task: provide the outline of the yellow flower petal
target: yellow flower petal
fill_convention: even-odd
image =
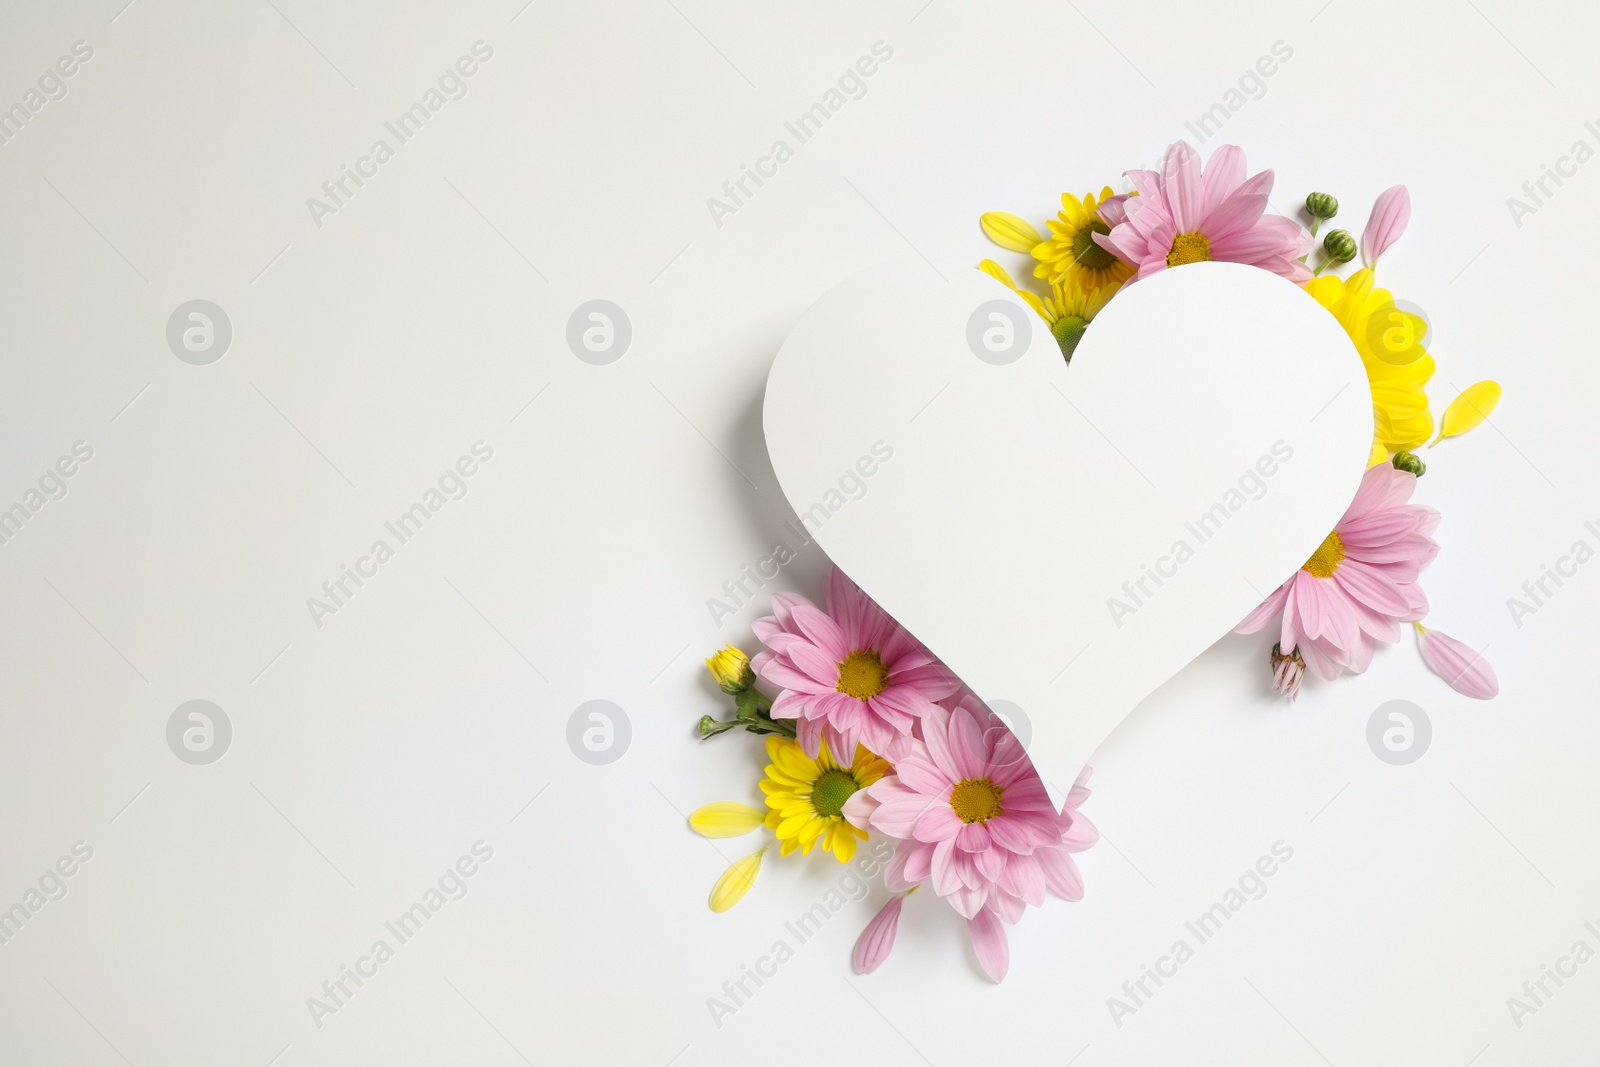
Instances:
[[[997,279],[1009,289],[1016,290],[1016,286],[1007,272],[993,260],[984,259],[979,265],[980,270]]]
[[[1502,395],[1502,387],[1494,380],[1484,380],[1467,387],[1448,407],[1441,418],[1439,436],[1434,443],[1446,437],[1460,435],[1474,428],[1487,418],[1497,405]]]
[[[1003,212],[994,211],[984,213],[979,220],[986,235],[995,243],[1009,250],[1027,253],[1044,239],[1032,225],[1018,216]]]
[[[754,884],[766,849],[764,848],[740,859],[731,865],[715,883],[709,897],[709,908],[716,913],[725,912],[738,903]]]
[[[778,748],[774,762],[781,774],[802,782],[814,781],[819,771],[817,762],[806,756],[798,744],[791,743]]]
[[[689,816],[689,824],[698,833],[709,838],[726,838],[740,836],[749,832],[760,826],[765,816],[763,812],[749,805],[736,802],[716,802],[700,807]]]

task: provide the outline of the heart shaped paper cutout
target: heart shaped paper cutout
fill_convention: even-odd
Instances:
[[[1121,291],[1093,322],[1068,366],[1043,322],[1001,285],[975,270],[941,286],[906,268],[877,267],[827,292],[794,326],[770,370],[763,424],[772,464],[788,501],[832,560],[991,705],[1002,699],[1023,709],[1032,727],[1029,751],[1049,781],[1068,782],[1136,704],[1228,631],[1312,554],[1354,498],[1373,436],[1371,396],[1359,355],[1333,316],[1292,283],[1254,267],[1202,262],[1158,273]]]

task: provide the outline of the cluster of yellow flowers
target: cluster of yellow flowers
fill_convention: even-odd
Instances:
[[[1104,187],[1098,199],[1092,192],[1080,198],[1071,193],[1062,193],[1062,207],[1056,219],[1046,222],[1052,236],[1045,238],[1026,220],[1006,212],[987,212],[979,220],[988,238],[1007,250],[1030,253],[1037,261],[1033,276],[1044,280],[1050,292],[1042,298],[1031,290],[1017,286],[1006,271],[993,260],[983,260],[979,268],[1003,283],[1033,308],[1048,325],[1069,362],[1087,326],[1135,270],[1094,241],[1094,234],[1109,234],[1111,227],[1101,218],[1100,208],[1116,198],[1110,186]]]
[[[767,812],[740,802],[722,801],[704,805],[688,817],[695,832],[710,838],[740,837],[764,826],[772,831],[784,857],[796,851],[809,855],[818,844],[843,864],[854,858],[857,842],[869,836],[843,818],[842,810],[849,797],[889,773],[889,764],[860,745],[848,764],[837,759],[823,741],[817,758],[807,757],[796,740],[775,731],[758,727],[750,732],[767,733],[766,750],[769,762],[759,786],[766,798]],[[734,861],[714,885],[708,901],[712,912],[723,912],[734,906],[753,886],[767,846]],[[745,653],[729,645],[705,662],[721,690],[737,697],[754,691],[754,676]],[[700,727],[702,738],[739,724],[714,723]],[[770,716],[759,719],[771,726]]]

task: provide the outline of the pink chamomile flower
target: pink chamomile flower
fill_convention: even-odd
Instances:
[[[773,597],[774,615],[755,621],[754,632],[767,649],[752,658],[751,666],[760,679],[783,690],[772,703],[771,716],[796,720],[798,740],[806,754],[815,759],[824,736],[832,752],[854,752],[857,744],[891,760],[907,751],[914,725],[934,708],[934,702],[956,692],[959,682],[934,656],[835,567],[825,580],[826,612],[799,595],[778,594]]]
[[[852,824],[903,839],[885,870],[885,887],[894,893],[926,881],[968,921],[969,934],[981,966],[994,981],[1002,980],[1009,964],[1009,950],[1002,922],[1017,923],[1027,905],[1042,906],[1047,891],[1066,900],[1081,900],[1084,888],[1071,854],[1088,848],[1099,838],[1096,830],[1077,809],[1089,795],[1081,775],[1059,812],[1017,738],[975,698],[966,695],[951,712],[941,706],[920,721],[920,736],[895,766],[895,773],[854,794],[842,812]]]
[[[1183,140],[1168,147],[1160,171],[1136,170],[1126,172],[1139,193],[1118,206],[1126,217],[1107,234],[1095,235],[1096,243],[1138,269],[1129,284],[1169,267],[1210,260],[1242,263],[1266,269],[1299,284],[1311,279],[1311,270],[1299,259],[1311,249],[1311,235],[1297,220],[1266,212],[1275,174],[1269,169],[1247,177],[1244,152],[1236,146],[1219,146],[1203,169],[1197,151]]]
[[[1433,508],[1408,503],[1416,482],[1415,476],[1384,463],[1368,468],[1353,503],[1308,561],[1239,624],[1238,633],[1258,632],[1282,612],[1280,649],[1303,656],[1305,665],[1326,681],[1335,678],[1345,667],[1359,674],[1370,665],[1377,641],[1396,642],[1400,637],[1400,623],[1418,621],[1428,610],[1427,598],[1417,581],[1420,572],[1437,554],[1438,546],[1431,536],[1440,518]]]

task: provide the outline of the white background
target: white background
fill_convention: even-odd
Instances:
[[[80,839],[95,854],[0,953],[0,1060],[8,1064],[819,1063],[1573,1064],[1593,1062],[1600,964],[1589,963],[1519,1028],[1505,1002],[1600,920],[1590,641],[1600,570],[1585,568],[1518,629],[1504,603],[1600,520],[1590,404],[1600,384],[1588,328],[1600,167],[1585,166],[1518,228],[1505,201],[1581,137],[1596,149],[1595,11],[1570,2],[982,3],[466,2],[427,9],[295,0],[28,6],[12,0],[0,36],[0,107],[16,102],[79,39],[95,54],[0,152],[0,313],[6,326],[0,410],[0,504],[10,506],[79,439],[95,456],[0,552],[0,907],[9,907]],[[1467,383],[1493,375],[1507,388],[1494,424],[1432,450],[1418,497],[1444,511],[1441,555],[1425,576],[1438,628],[1487,648],[1504,692],[1487,705],[1457,697],[1422,667],[1409,638],[1352,681],[1312,685],[1291,709],[1265,691],[1266,635],[1227,638],[1147,701],[1098,752],[1090,812],[1106,839],[1081,859],[1088,899],[1031,912],[1012,932],[1012,975],[998,988],[978,976],[957,917],[930,896],[911,898],[891,961],[866,979],[849,972],[849,946],[882,897],[847,905],[720,1029],[706,1006],[841,877],[830,858],[769,860],[754,893],[726,916],[705,910],[708,886],[750,844],[696,839],[683,814],[712,799],[756,800],[761,756],[744,735],[697,744],[693,722],[725,708],[698,661],[724,640],[747,645],[758,603],[716,628],[705,600],[768,552],[789,514],[765,458],[758,413],[768,364],[798,313],[840,279],[885,258],[949,275],[992,253],[975,220],[992,207],[1044,221],[1064,188],[1082,193],[1148,163],[1280,40],[1294,53],[1217,136],[1277,170],[1279,209],[1316,187],[1339,195],[1356,230],[1379,189],[1406,181],[1418,213],[1382,278],[1433,319],[1436,410]],[[1280,839],[1295,855],[1225,929],[1119,1029],[1106,1003]],[[495,456],[347,605],[317,628],[305,604],[480,439]],[[315,1026],[305,1004],[479,839],[494,858],[335,1015]],[[315,225],[305,204],[480,39],[494,58],[335,215]],[[720,228],[705,204],[880,40],[894,58]],[[565,743],[567,716],[590,698],[616,701],[632,719],[631,749],[607,767],[581,763]],[[580,363],[563,338],[571,310],[598,297],[627,309],[633,345],[609,367]],[[235,735],[220,763],[190,767],[166,747],[167,717],[196,697],[224,707]],[[1366,747],[1367,717],[1395,697],[1425,708],[1435,739],[1419,763],[1390,767]],[[224,307],[235,337],[220,362],[192,367],[166,347],[168,315],[196,297]],[[778,584],[817,596],[825,562],[812,546]]]

